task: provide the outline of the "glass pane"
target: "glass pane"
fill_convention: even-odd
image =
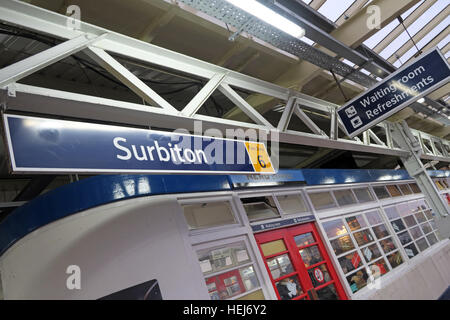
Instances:
[[[365,270],[363,269],[362,269],[346,277],[352,291],[354,293],[366,286],[367,282],[368,276]]]
[[[335,190],[334,193],[336,199],[339,205],[342,206],[353,204],[357,203],[356,202],[356,200],[351,190]]]
[[[363,228],[367,226],[367,225],[362,215],[358,215],[358,216],[347,217],[346,220],[346,221],[349,226],[351,231],[357,230]]]
[[[245,198],[241,199],[243,203],[244,208],[250,221],[254,221],[279,217],[280,215],[272,197],[259,197],[255,198]]]
[[[205,274],[216,272],[232,268],[239,265],[249,262],[250,258],[246,249],[245,244],[240,242],[238,243],[234,243],[221,247],[210,248],[197,251],[197,254],[202,272]]]
[[[261,248],[264,255],[264,256],[268,256],[281,252],[286,251],[287,249],[285,245],[283,240],[276,240],[274,241],[269,242],[262,244],[261,243]]]
[[[409,230],[413,238],[416,239],[417,239],[424,235],[423,234],[419,227],[417,227],[419,226],[415,227]]]
[[[362,264],[361,259],[357,251],[354,252],[346,255],[338,259],[339,262],[342,269],[344,273],[345,274],[358,268],[363,265]]]
[[[280,280],[282,281],[276,282],[276,287],[282,301],[283,300],[290,300],[298,296],[303,294],[303,292],[299,283],[297,276],[293,276]]]
[[[421,212],[419,211],[424,210],[426,209],[425,205],[423,201],[413,201],[415,202],[410,202],[411,211],[412,213],[417,212]]]
[[[404,195],[408,195],[412,194],[412,192],[408,185],[406,184],[402,184],[398,186],[400,187],[400,189]]]
[[[339,299],[335,288],[333,284],[331,284],[321,289],[316,291],[316,292],[318,296],[319,300],[337,300]]]
[[[271,272],[273,279],[277,279],[283,276],[293,272],[294,270],[289,257],[288,254],[283,254],[283,255],[268,259],[267,263]]]
[[[386,214],[390,221],[391,220],[399,217],[399,214],[394,206],[392,207],[383,208]]]
[[[386,187],[392,197],[396,197],[401,196],[401,192],[400,191],[396,185],[390,185],[386,186]]]
[[[332,197],[330,192],[320,192],[316,193],[313,193],[309,194],[309,196],[313,205],[316,210],[320,210],[325,209],[336,207],[336,205]]]
[[[347,235],[336,239],[331,241],[331,244],[336,255],[339,255],[350,250],[354,249],[354,245],[350,237],[350,236]]]
[[[387,256],[389,262],[392,268],[396,268],[399,265],[403,263],[403,260],[399,251],[396,252],[391,254]]]
[[[376,186],[378,187],[373,187],[373,189],[376,195],[380,200],[382,199],[389,198],[390,196],[388,192],[386,190],[384,186]]]
[[[428,220],[434,219],[433,218],[431,210],[427,210],[424,212]]]
[[[227,297],[231,297],[240,293],[245,292],[245,289],[241,287],[241,285],[238,281],[238,277],[236,276],[230,276],[232,277],[225,278],[224,281]]]
[[[375,244],[373,244],[361,250],[367,262],[369,262],[381,256],[381,252],[379,250],[377,245]]]
[[[382,258],[373,263],[374,264],[369,265],[369,270],[371,271],[372,275],[375,279],[389,271],[389,267],[387,266],[386,261]]]
[[[426,236],[431,246],[438,242],[438,241],[435,234],[433,233],[431,234],[430,234]]]
[[[183,206],[184,211],[184,215],[187,223],[190,230],[220,226],[237,223],[232,212],[231,206],[229,202],[211,202],[213,203],[208,203],[189,205]]]
[[[436,230],[437,228],[434,220],[430,220],[429,222],[433,230]]]
[[[422,251],[423,251],[429,247],[427,242],[425,238],[422,238],[416,241],[417,246],[421,252]]]
[[[340,219],[329,221],[322,223],[322,225],[329,238],[332,238],[336,236],[343,235],[347,233],[347,231],[341,219]]]
[[[327,268],[325,263],[317,267],[308,270],[308,273],[310,277],[312,283],[314,287],[317,287],[332,280],[330,276]]]
[[[412,239],[409,234],[408,231],[404,231],[406,232],[400,233],[399,232],[398,237],[402,245],[406,244],[412,241]]]
[[[412,213],[413,212],[408,204],[409,203],[402,203],[396,206],[397,210],[402,217],[406,216]],[[414,207],[413,204],[411,207]]]
[[[297,247],[301,247],[306,245],[311,244],[316,242],[312,234],[312,233],[309,232],[307,233],[295,236],[294,239],[297,245]]]
[[[387,238],[385,239],[380,241],[380,245],[382,248],[384,252],[384,253],[388,253],[396,249],[396,247],[392,239],[393,238]]]
[[[365,214],[368,220],[371,225],[375,225],[380,223],[382,222],[382,218],[378,211],[373,211]]]
[[[428,219],[426,219],[424,214],[421,212],[419,212],[415,214],[415,216],[420,224],[421,223],[422,223],[426,221]]]
[[[362,203],[366,202],[373,201],[372,195],[370,193],[368,188],[360,188],[356,189],[353,189],[354,192],[359,202]]]
[[[320,253],[318,246],[315,245],[313,246],[302,249],[299,251],[306,268],[307,267],[316,264],[322,261],[323,261],[323,259]]]
[[[432,232],[432,230],[431,226],[428,222],[423,224],[422,223],[421,228],[424,234],[428,234],[428,233]]]
[[[417,224],[417,223],[413,215],[409,215],[411,216],[404,217],[404,221],[408,227],[411,227]]]
[[[385,224],[382,224],[372,228],[377,239],[380,239],[385,237],[389,235],[389,232],[386,227]]]
[[[300,213],[308,211],[305,203],[303,197],[299,194],[295,194],[291,195],[287,195],[277,196],[277,198],[284,213],[289,214],[293,214]]]
[[[253,266],[247,266],[249,267],[241,268],[240,271],[242,281],[247,292],[248,291],[252,290],[260,286],[255,272]]]
[[[404,247],[406,253],[409,258],[411,258],[417,255],[418,253],[416,246],[415,247],[414,243],[412,243],[409,245]]]
[[[408,185],[410,186],[412,191],[417,194],[422,192],[420,190],[416,183],[412,183]]]
[[[391,222],[393,228],[395,232],[397,232],[401,231],[405,229],[405,227],[401,219],[396,220]]]
[[[374,240],[369,230],[367,228],[366,230],[360,231],[353,233],[353,235],[359,246],[362,246],[371,242],[374,241]]]

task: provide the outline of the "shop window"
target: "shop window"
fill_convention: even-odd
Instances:
[[[314,193],[310,193],[309,196],[313,205],[316,210],[321,210],[336,207],[336,205],[332,196],[330,192],[318,192]]]
[[[409,186],[410,186],[413,193],[418,194],[422,192],[420,190],[416,183],[410,183]]]
[[[439,181],[441,182],[441,183],[444,188],[447,189],[449,188],[449,186],[446,180],[447,179],[443,179]]]
[[[434,180],[435,185],[436,185],[439,190],[443,190],[445,189],[439,180]]]
[[[380,200],[385,199],[391,197],[384,186],[374,186],[373,189],[376,195]]]
[[[277,196],[277,199],[281,207],[281,208],[285,214],[293,214],[307,212],[308,210],[302,195],[298,194],[294,194],[290,195],[283,195]]]
[[[232,211],[231,204],[228,202],[212,202],[208,203],[203,203],[188,205],[183,206],[184,211],[184,215],[187,223],[190,230],[200,229],[214,227],[227,225],[236,223],[235,217]]]
[[[244,243],[240,242],[217,248],[201,250],[197,252],[198,257],[200,265],[202,271],[205,275],[217,272],[238,266],[249,262],[250,258]]]
[[[325,222],[322,224],[328,237],[331,238],[341,235],[347,234],[347,230],[342,220],[343,219],[338,219],[334,220]]]
[[[373,201],[373,198],[368,188],[357,188],[353,190],[356,196],[356,197],[360,203],[363,203]]]
[[[374,225],[379,224],[383,221],[381,216],[378,211],[373,211],[365,213],[367,219],[370,225]]]
[[[358,215],[356,216],[352,216],[348,217],[345,219],[351,231],[353,231],[366,227],[367,225],[365,222],[364,217],[363,219],[362,215]]]
[[[334,190],[334,195],[339,205],[339,206],[343,206],[348,205],[355,204],[356,202],[355,196],[353,194],[351,190],[336,190],[335,192]]]
[[[388,261],[392,268],[396,268],[398,266],[403,263],[403,259],[399,251],[396,252],[391,254],[390,253],[387,257]]]
[[[327,235],[336,257],[352,292],[355,293],[366,286],[370,275],[377,277],[381,276],[387,273],[392,269],[403,263],[402,257],[386,222],[378,210],[373,210],[355,215],[345,216],[341,218],[323,222],[322,225]],[[391,216],[399,216],[394,206],[396,214]]]
[[[399,187],[400,189],[403,194],[404,195],[408,195],[412,194],[412,192],[408,184],[400,184]]]
[[[262,292],[258,293],[261,289],[261,287],[253,266],[253,262],[250,257],[247,249],[245,243],[242,241],[220,246],[198,250],[197,254],[201,270],[205,276],[205,280],[209,295],[212,300],[220,300],[250,297],[261,297]]]
[[[392,198],[393,197],[397,197],[402,195],[399,189],[396,185],[387,185],[386,187],[388,191]]]
[[[267,219],[280,217],[280,214],[272,197],[270,195],[265,197],[243,198],[241,199],[245,210],[247,214],[249,221],[254,221]]]
[[[423,251],[437,242],[436,233],[436,229],[431,212],[424,200],[418,200],[409,202],[402,203],[395,206],[383,208],[397,236],[399,241],[410,259],[417,255],[419,251]]]
[[[336,255],[339,255],[355,248],[352,240],[351,239],[349,235],[341,237],[340,237],[331,241],[331,245]]]
[[[368,276],[366,270],[363,268],[347,276],[346,278],[352,291],[352,293],[354,293],[365,287],[367,284]]]

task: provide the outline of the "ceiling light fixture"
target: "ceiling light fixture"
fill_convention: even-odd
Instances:
[[[280,30],[289,34],[292,36],[301,39],[305,34],[305,30],[286,18],[267,7],[255,0],[226,0],[226,1],[239,8]]]
[[[421,98],[416,101],[419,103],[424,103],[425,101],[425,99],[423,98]]]

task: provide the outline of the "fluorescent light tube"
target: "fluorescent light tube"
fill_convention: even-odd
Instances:
[[[425,101],[425,99],[423,98],[421,98],[416,101],[419,103],[424,103]]]
[[[305,30],[289,20],[267,7],[255,0],[226,0],[226,1],[239,8],[280,30],[300,39],[305,35]]]

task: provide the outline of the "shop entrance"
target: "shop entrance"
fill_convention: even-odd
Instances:
[[[268,272],[278,298],[282,300],[326,300],[347,299],[345,293],[319,235],[316,228],[313,223],[308,223],[302,225],[255,234],[256,241],[264,260],[266,268]]]

